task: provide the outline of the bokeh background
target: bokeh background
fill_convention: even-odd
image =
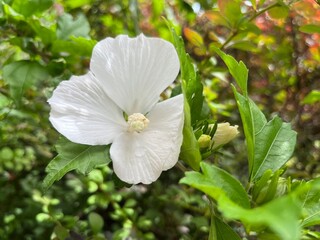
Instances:
[[[46,165],[56,154],[54,146],[59,136],[48,121],[49,107],[46,101],[60,81],[70,78],[71,74],[80,75],[88,71],[92,48],[96,42],[106,37],[114,37],[120,34],[135,36],[141,33],[172,40],[164,18],[172,22],[185,42],[186,48],[199,72],[213,120],[239,125],[242,132],[241,122],[230,85],[233,81],[225,66],[212,50],[212,46],[217,46],[238,60],[242,60],[249,69],[249,89],[251,97],[269,118],[276,114],[292,124],[294,130],[298,132],[298,140],[295,153],[288,165],[287,174],[299,179],[309,179],[319,176],[320,170],[320,14],[320,3],[314,0],[282,1],[192,0],[65,0],[2,0],[0,6],[0,239],[200,239],[207,239],[209,228],[210,212],[202,194],[178,183],[183,174],[178,167],[162,174],[158,181],[150,185],[138,185],[127,189],[115,181],[111,169],[107,166],[96,169],[86,176],[73,172],[69,173],[44,193],[41,184],[45,176]],[[241,180],[247,177],[247,169],[244,138],[242,134],[215,155],[209,160],[230,172]],[[246,235],[235,222],[233,226],[241,234]],[[167,97],[174,85],[162,96]]]

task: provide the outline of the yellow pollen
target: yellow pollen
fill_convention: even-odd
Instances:
[[[139,113],[134,113],[128,117],[128,131],[131,132],[140,132],[142,131],[148,126],[149,122],[149,121],[143,114]]]

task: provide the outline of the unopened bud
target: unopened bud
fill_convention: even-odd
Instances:
[[[230,126],[230,123],[226,122],[228,123],[221,123],[217,124],[217,128],[212,140],[214,141],[213,149],[225,144],[231,141],[232,140],[239,134],[238,127],[237,125],[233,126]]]
[[[204,134],[203,134],[199,137],[198,141],[200,149],[201,148],[208,148],[210,146],[211,142],[211,136]]]

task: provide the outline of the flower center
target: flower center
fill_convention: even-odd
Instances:
[[[148,126],[149,122],[149,121],[143,114],[139,113],[134,113],[128,117],[128,122],[127,120],[128,126],[128,131],[131,132],[140,132],[142,131]]]

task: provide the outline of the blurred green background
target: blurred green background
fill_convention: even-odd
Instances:
[[[163,17],[172,22],[176,27],[176,31],[182,35],[187,49],[198,69],[213,119],[242,126],[230,85],[232,81],[225,66],[212,50],[215,45],[245,63],[249,70],[249,87],[250,95],[268,117],[278,114],[286,121],[291,122],[298,135],[298,143],[287,173],[299,179],[309,179],[319,176],[320,170],[320,46],[320,7],[318,2],[312,0],[290,1],[246,1],[228,0],[224,1],[204,0],[200,1],[184,0],[110,0],[106,1],[82,0],[5,0],[0,3],[0,239],[197,239],[206,239],[209,229],[210,212],[202,194],[178,183],[183,174],[177,167],[163,173],[158,181],[150,185],[138,185],[131,188],[124,188],[114,181],[112,170],[107,166],[96,169],[86,176],[71,171],[44,194],[40,186],[45,174],[45,167],[56,154],[54,145],[59,136],[48,121],[49,107],[46,101],[60,81],[70,78],[71,74],[80,75],[88,71],[92,48],[96,42],[106,37],[112,37],[122,34],[133,36],[143,33],[148,36],[157,36],[171,41],[171,36]],[[210,159],[216,164],[226,169],[241,180],[247,175],[245,148],[242,135]],[[241,236],[245,234],[241,226],[233,224]]]

